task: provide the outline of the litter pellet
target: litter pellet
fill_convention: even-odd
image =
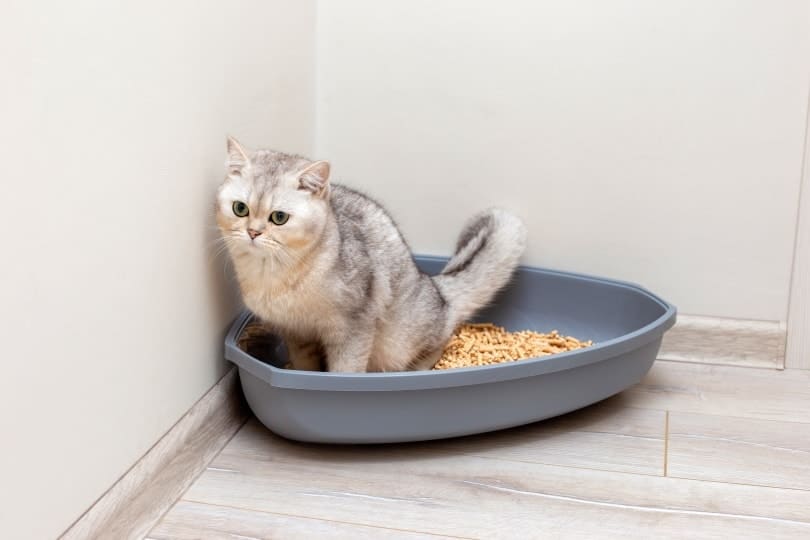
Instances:
[[[456,330],[433,369],[438,370],[496,364],[543,356],[584,348],[593,345],[592,341],[581,341],[574,337],[561,335],[556,329],[546,334],[528,330],[509,332],[503,328],[490,323],[463,324]]]

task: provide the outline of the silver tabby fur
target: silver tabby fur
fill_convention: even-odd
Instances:
[[[488,303],[509,280],[525,247],[527,233],[520,219],[500,209],[490,209],[472,217],[461,232],[453,257],[438,276],[431,277],[418,270],[409,248],[391,217],[378,203],[355,190],[329,182],[329,163],[268,150],[248,151],[232,138],[228,142],[228,174],[217,194],[217,221],[233,262],[246,307],[286,339],[294,369],[320,369],[323,363],[330,372],[372,372],[428,369],[433,366],[455,328]],[[272,211],[284,211],[290,218],[281,226],[268,220]],[[245,202],[250,210],[247,217],[235,216],[234,201]]]

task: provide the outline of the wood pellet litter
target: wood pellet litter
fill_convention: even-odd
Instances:
[[[584,348],[593,345],[592,341],[581,341],[573,337],[559,334],[557,330],[553,330],[549,333],[541,333],[527,330],[515,332],[508,332],[503,328],[490,323],[462,324],[452,336],[441,357],[432,369],[437,370],[490,365],[542,356]]]

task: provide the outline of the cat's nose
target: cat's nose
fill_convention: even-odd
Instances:
[[[247,231],[251,239],[254,239],[263,233],[260,231],[253,229],[248,229],[248,231]]]

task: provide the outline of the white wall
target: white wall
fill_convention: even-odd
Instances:
[[[803,1],[593,1],[490,2],[407,0],[380,2],[363,0],[318,3],[317,157],[332,160],[336,176],[375,195],[391,209],[416,251],[448,254],[464,218],[478,208],[498,203],[523,215],[530,228],[529,263],[640,282],[677,304],[685,313],[784,321],[786,315],[807,102],[810,59],[810,3]]]
[[[224,372],[221,350],[224,329],[237,308],[233,288],[225,282],[224,259],[213,259],[213,193],[223,174],[225,134],[231,132],[251,144],[266,143],[301,152],[311,152],[313,132],[315,4],[293,0],[144,2],[54,1],[5,3],[0,8],[0,177],[2,181],[2,263],[0,267],[0,324],[3,347],[3,373],[0,379],[0,535],[4,538],[53,538],[66,528],[184,414]]]

